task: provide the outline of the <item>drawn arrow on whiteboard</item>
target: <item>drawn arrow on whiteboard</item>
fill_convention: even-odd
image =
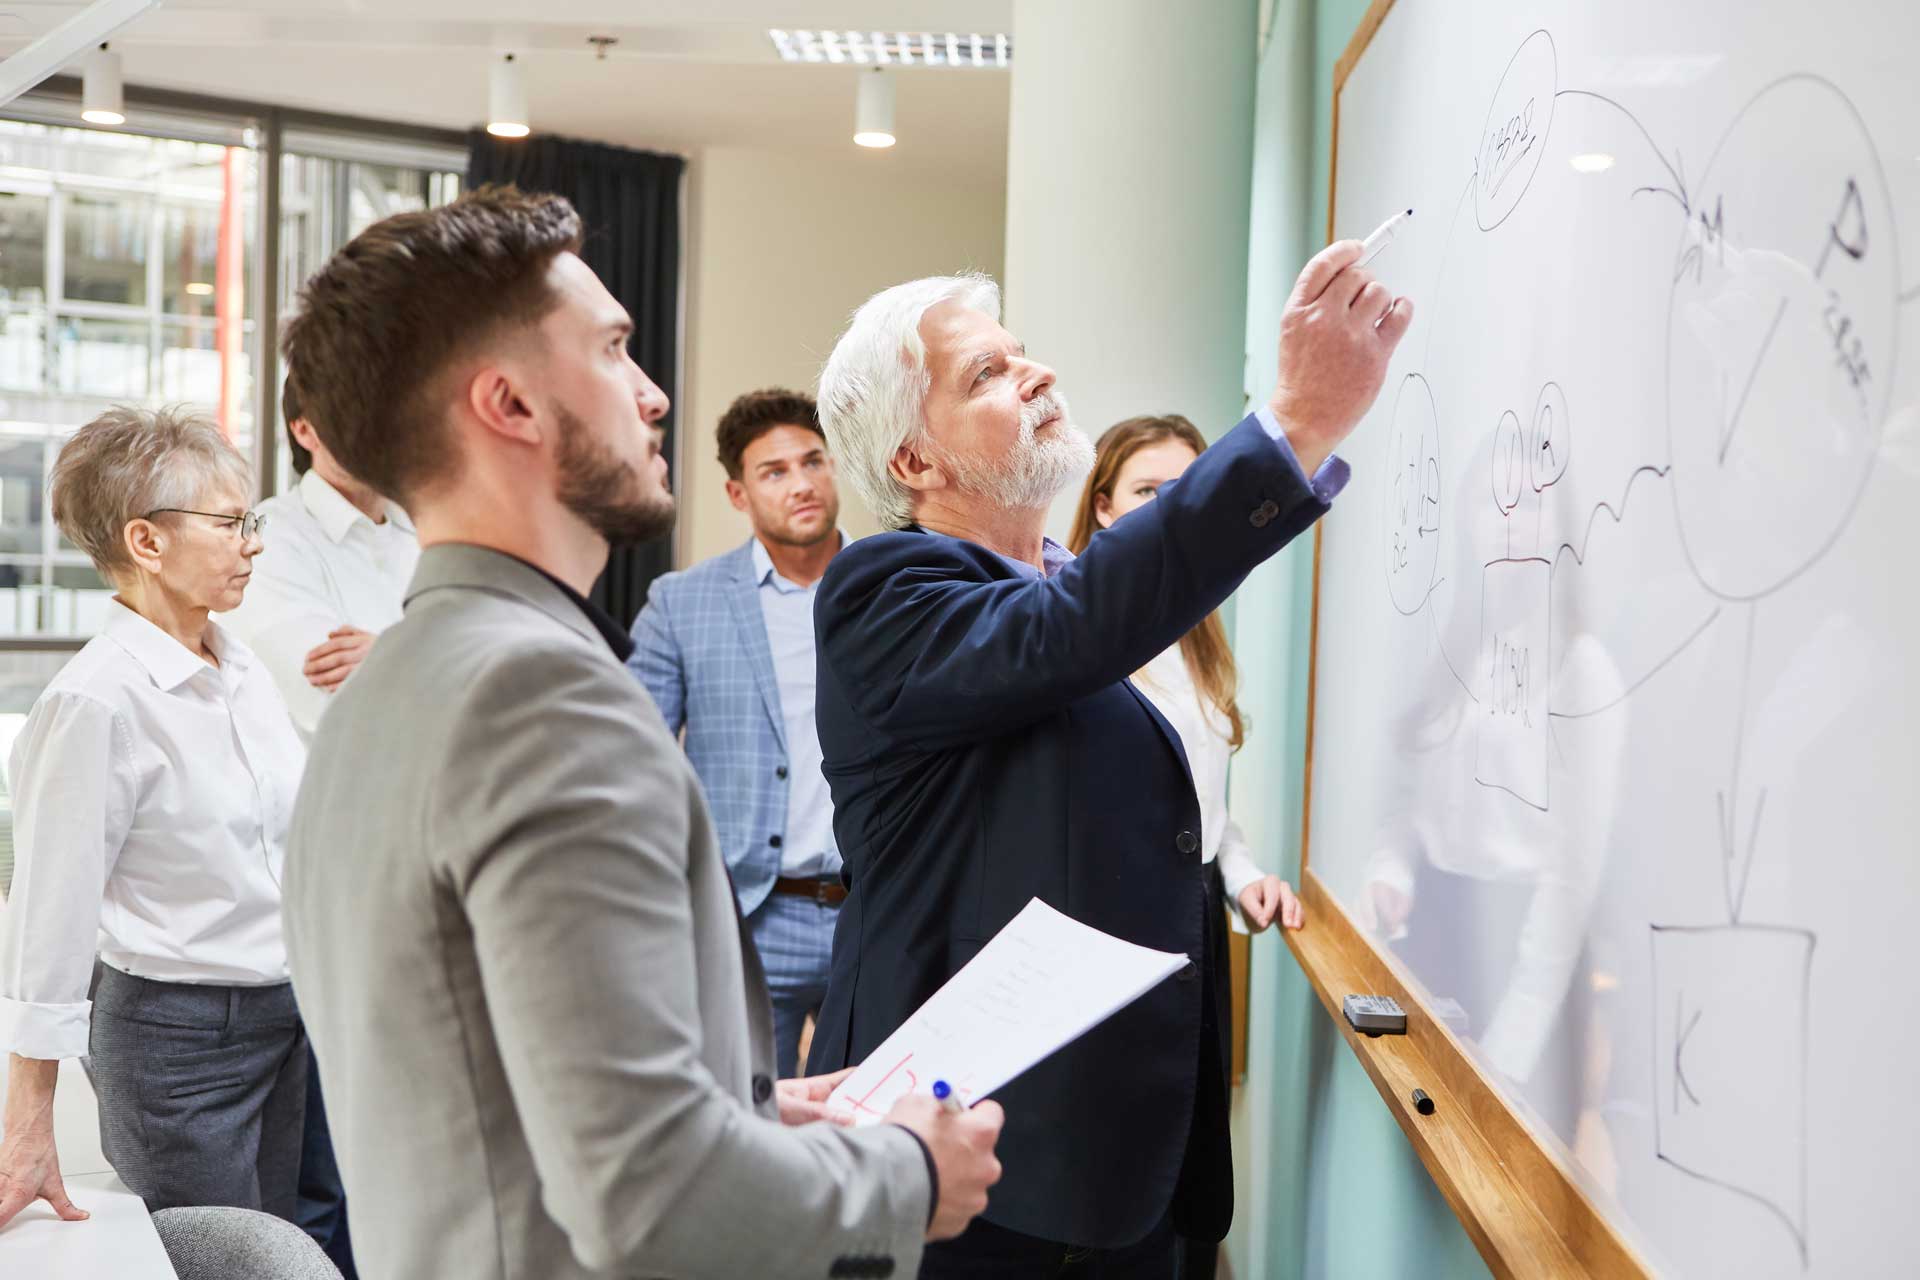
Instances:
[[[1730,920],[1737,925],[1740,920],[1757,842],[1767,791],[1764,787],[1758,793],[1747,835],[1745,857],[1740,858],[1737,848],[1738,840],[1736,804],[1729,804],[1727,791],[1718,792],[1720,833],[1723,855],[1723,873]]]
[[[1672,183],[1671,187],[1652,185],[1637,188],[1633,195],[1648,192],[1667,195],[1676,201],[1684,216],[1691,216],[1692,207],[1684,175],[1684,166],[1677,149],[1673,161],[1669,161],[1652,136],[1634,113],[1617,101],[1604,95],[1581,89],[1564,89],[1556,92],[1556,97],[1577,96],[1591,98],[1612,107],[1633,123],[1668,173]]]

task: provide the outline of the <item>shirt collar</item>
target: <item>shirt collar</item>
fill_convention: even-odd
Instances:
[[[102,633],[116,642],[145,669],[158,688],[170,692],[203,671],[213,670],[207,663],[154,623],[115,599],[110,599]],[[252,652],[217,623],[209,620],[207,644],[236,678],[245,671],[252,663]]]
[[[515,557],[511,557],[539,573],[563,593],[583,614],[608,645],[620,662],[624,664],[634,652],[636,646],[630,635],[618,625],[606,611],[568,584],[539,566]]]
[[[1002,559],[1020,575],[1032,579],[1051,578],[1076,558],[1073,553],[1050,537],[1044,537],[1042,551],[1042,567],[1037,567],[1024,561],[1002,555]]]
[[[810,589],[793,583],[777,574],[769,553],[760,537],[756,535],[750,539],[750,553],[754,575],[753,580],[757,586],[766,586],[772,578],[776,590],[783,594],[793,594]],[[836,530],[843,551],[851,541],[842,530]]]
[[[317,470],[310,468],[301,479],[298,486],[301,500],[329,539],[336,544],[341,543],[356,524],[364,522],[370,527],[376,527],[373,521],[319,474]],[[388,520],[410,535],[415,530],[404,511],[390,501],[387,505]]]

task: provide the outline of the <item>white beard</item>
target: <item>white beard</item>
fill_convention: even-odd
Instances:
[[[1030,510],[1047,508],[1060,492],[1086,475],[1094,464],[1095,448],[1086,434],[1071,422],[1067,400],[1057,392],[1045,392],[1023,406],[1018,442],[1004,459],[990,464],[939,449],[937,462],[953,476],[958,487],[1006,509]],[[1043,439],[1036,434],[1040,423],[1057,415],[1059,419]]]

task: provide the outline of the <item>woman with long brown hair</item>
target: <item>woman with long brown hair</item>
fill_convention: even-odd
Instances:
[[[1248,725],[1236,701],[1237,670],[1220,615],[1216,611],[1136,674],[1135,684],[1182,736],[1202,813],[1202,861],[1217,866],[1225,899],[1248,928],[1260,933],[1277,917],[1288,927],[1300,927],[1301,906],[1286,882],[1259,869],[1240,830],[1226,814],[1228,761],[1243,743]],[[1178,478],[1206,447],[1206,440],[1185,416],[1139,416],[1114,425],[1099,439],[1095,462],[1078,505],[1068,548],[1079,555],[1099,532],[1155,497],[1160,486]]]
[[[1134,685],[1176,730],[1185,749],[1201,814],[1201,857],[1212,902],[1204,962],[1212,972],[1213,1006],[1204,1011],[1202,1035],[1215,1037],[1218,1074],[1212,1087],[1228,1091],[1230,1050],[1229,964],[1221,920],[1223,903],[1232,903],[1236,924],[1260,933],[1277,917],[1290,929],[1303,924],[1303,908],[1287,883],[1257,867],[1243,834],[1227,814],[1227,783],[1230,758],[1243,743],[1248,725],[1237,703],[1237,671],[1220,615],[1216,611],[1135,674]],[[1133,417],[1110,428],[1098,441],[1095,461],[1078,506],[1068,546],[1077,556],[1105,528],[1154,499],[1162,486],[1176,480],[1207,446],[1204,436],[1182,415]],[[1212,1280],[1220,1249],[1209,1241],[1181,1238],[1182,1280]]]

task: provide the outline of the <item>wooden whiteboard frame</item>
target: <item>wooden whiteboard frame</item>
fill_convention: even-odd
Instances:
[[[1320,631],[1321,528],[1316,524],[1302,828],[1302,894],[1309,924],[1299,931],[1281,931],[1324,1006],[1494,1275],[1527,1279],[1544,1276],[1644,1277],[1654,1270],[1587,1194],[1552,1143],[1535,1134],[1452,1031],[1411,991],[1399,963],[1374,945],[1337,902],[1311,867],[1312,772]],[[1333,239],[1339,165],[1340,94],[1395,0],[1374,0],[1334,69],[1327,237]],[[1343,996],[1354,993],[1386,994],[1396,999],[1407,1013],[1408,1034],[1367,1039],[1352,1030],[1341,1013]],[[1413,1089],[1422,1088],[1436,1103],[1433,1115],[1420,1115],[1410,1099]]]

